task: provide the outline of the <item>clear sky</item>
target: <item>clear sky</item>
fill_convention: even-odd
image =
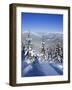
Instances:
[[[62,32],[63,30],[63,15],[59,14],[46,14],[32,13],[26,13],[22,12],[21,15],[21,24],[22,32],[26,31],[35,32]]]

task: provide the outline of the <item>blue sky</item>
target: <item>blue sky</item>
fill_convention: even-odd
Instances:
[[[22,12],[21,15],[21,24],[22,32],[26,31],[35,32],[63,32],[63,15],[59,14],[46,14],[32,13],[26,13]]]

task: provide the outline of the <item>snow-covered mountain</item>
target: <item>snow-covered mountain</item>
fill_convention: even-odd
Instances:
[[[39,51],[39,50],[41,47],[42,35],[44,37],[45,45],[46,49],[47,47],[50,48],[55,48],[56,44],[58,44],[58,42],[61,46],[62,48],[63,42],[63,34],[61,33],[45,33],[47,34],[43,33],[45,34],[41,33],[31,33],[30,31],[30,36],[32,39],[33,48]],[[22,42],[25,44],[25,41],[28,36],[28,32],[23,33],[25,32],[23,32],[21,35]]]

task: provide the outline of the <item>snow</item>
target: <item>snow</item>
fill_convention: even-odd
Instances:
[[[45,76],[58,75],[63,75],[63,70],[62,65],[56,64],[52,62],[48,62],[47,60],[42,62],[38,60],[36,60],[31,63],[29,61],[31,60],[28,60],[24,61],[24,64],[22,63],[23,66],[22,70],[22,74],[23,78],[25,75],[25,77],[29,76],[27,77],[32,76]],[[27,65],[25,68],[24,65],[26,63]]]

